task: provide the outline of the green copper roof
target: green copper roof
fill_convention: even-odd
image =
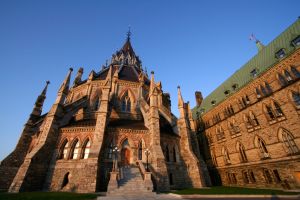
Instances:
[[[210,94],[204,99],[200,107],[193,108],[193,117],[196,118],[196,111],[203,114],[211,110],[215,106],[223,101],[235,92],[245,86],[254,79],[251,75],[251,72],[256,68],[257,74],[255,78],[276,64],[279,60],[275,57],[275,53],[283,47],[287,56],[296,49],[291,45],[291,41],[300,35],[300,19],[299,19],[289,27],[275,39],[266,46],[261,50],[251,59],[224,82]],[[239,87],[234,91],[232,87],[235,83]],[[226,96],[224,93],[227,90],[231,92]],[[211,101],[215,101],[215,105],[212,105]]]

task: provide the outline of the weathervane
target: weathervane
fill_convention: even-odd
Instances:
[[[255,37],[256,36],[252,33],[249,38],[249,40],[254,41],[255,41],[256,43],[260,41]]]

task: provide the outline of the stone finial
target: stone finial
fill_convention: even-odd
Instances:
[[[77,73],[73,83],[73,86],[78,86],[76,85],[80,84],[82,75],[83,75],[83,71],[84,71],[82,67],[80,67]]]
[[[180,86],[177,86],[178,94],[178,107],[184,107],[184,101],[182,97]]]
[[[195,91],[196,106],[199,107],[201,104],[203,100],[203,97],[201,92],[199,91]]]
[[[73,68],[69,68],[69,71],[60,88],[58,92],[61,93],[66,93],[68,91],[70,82],[71,74],[73,70]]]

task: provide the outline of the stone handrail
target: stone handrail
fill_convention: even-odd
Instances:
[[[137,163],[141,173],[142,173],[142,176],[144,180],[145,178],[145,173],[146,171],[144,166],[141,160],[138,160]]]
[[[147,172],[145,169],[144,165],[141,160],[138,160],[137,163],[142,174],[144,181],[144,183],[147,189],[148,190],[152,191],[153,189],[153,184],[151,178],[151,172]]]

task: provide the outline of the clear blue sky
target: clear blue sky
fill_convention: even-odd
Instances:
[[[299,15],[300,0],[294,0],[259,0],[243,1],[239,0],[215,1],[211,0],[207,1],[165,1],[161,0],[141,1],[136,0],[78,1],[74,0],[52,1],[28,1],[0,0],[0,64],[1,74],[0,83],[2,88],[0,102],[0,161],[13,150],[18,140],[24,124],[32,110],[36,98],[44,86],[47,79],[51,81],[44,107],[44,111],[48,111],[55,99],[56,93],[70,66],[74,68],[75,74],[79,67],[85,67],[84,79],[91,70],[99,71],[106,59],[110,59],[111,54],[121,47],[125,40],[125,35],[130,24],[132,32],[132,44],[137,54],[141,57],[143,64],[149,71],[154,70],[156,81],[162,81],[163,90],[171,94],[173,112],[177,115],[177,85],[181,85],[183,95],[185,100],[190,101],[192,106],[195,106],[194,95],[195,90],[199,90],[206,96],[257,53],[255,44],[249,40],[249,36],[252,32],[266,45],[296,20]]]

